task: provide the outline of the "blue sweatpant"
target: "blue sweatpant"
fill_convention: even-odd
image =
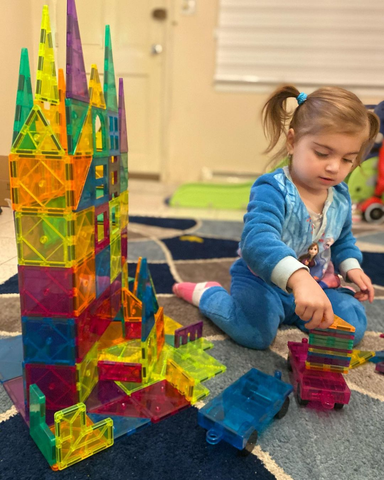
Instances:
[[[294,325],[305,332],[309,332],[305,327],[305,322],[296,315],[295,308],[294,296],[285,292],[278,287],[269,285],[260,278],[252,274],[243,260],[239,259],[232,266],[230,272],[232,276],[230,295],[223,287],[212,287],[205,291],[200,299],[199,310],[236,342],[249,348],[258,349],[266,349],[273,341],[280,325]],[[354,345],[358,343],[363,339],[367,324],[365,310],[362,304],[353,297],[353,292],[344,288],[324,290],[332,305],[334,313],[352,325],[356,328]]]

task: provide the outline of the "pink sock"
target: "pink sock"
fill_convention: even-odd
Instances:
[[[172,288],[174,294],[180,298],[196,306],[198,306],[202,295],[208,288],[216,286],[222,286],[216,282],[205,282],[199,283],[183,282],[174,284]]]

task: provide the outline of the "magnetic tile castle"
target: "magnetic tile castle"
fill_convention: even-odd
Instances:
[[[92,64],[89,86],[87,81],[75,1],[67,0],[67,46],[66,79],[63,70],[56,71],[48,6],[43,7],[35,96],[32,92],[28,50],[22,49],[10,163],[12,205],[14,210],[18,259],[24,357],[23,370],[24,399],[16,398],[16,403],[29,419],[30,433],[52,468],[63,469],[111,445],[118,436],[132,433],[143,426],[161,420],[209,394],[204,381],[224,371],[225,367],[205,352],[214,345],[202,338],[202,323],[184,327],[166,316],[158,303],[146,259],[139,259],[133,289],[129,289],[127,263],[128,240],[128,146],[123,79],[119,79],[118,93],[116,88],[110,28],[105,28],[104,85],[100,83],[97,66]],[[8,388],[18,391],[14,382]]]

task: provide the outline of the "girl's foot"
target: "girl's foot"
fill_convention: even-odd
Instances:
[[[172,288],[174,294],[180,298],[196,306],[199,306],[200,299],[202,295],[207,289],[216,286],[222,287],[219,283],[215,282],[207,282],[197,283],[183,282],[174,284]]]

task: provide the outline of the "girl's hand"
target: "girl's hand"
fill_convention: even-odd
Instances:
[[[374,289],[371,281],[369,277],[360,269],[352,269],[347,272],[348,279],[359,287],[360,291],[353,296],[361,302],[368,300],[372,303],[374,296]]]
[[[296,307],[295,312],[303,321],[308,322],[305,326],[310,330],[316,328],[320,328],[325,329],[334,323],[334,315],[331,303],[321,287],[317,283],[306,270],[300,269],[293,273],[287,282],[287,286],[292,289],[295,300]]]

